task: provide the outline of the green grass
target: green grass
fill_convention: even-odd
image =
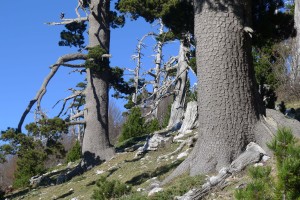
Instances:
[[[107,180],[119,180],[120,182],[128,184],[132,186],[134,192],[139,188],[147,188],[151,183],[150,179],[157,177],[157,180],[162,180],[169,174],[179,165],[181,161],[176,161],[176,157],[180,152],[171,159],[158,160],[159,156],[167,154],[174,151],[180,144],[174,143],[170,144],[172,145],[168,145],[155,151],[149,151],[142,159],[135,159],[136,152],[132,152],[118,153],[113,159],[98,166],[80,176],[75,177],[70,181],[60,185],[56,185],[43,188],[39,188],[24,195],[22,199],[27,200],[38,200],[43,199],[47,200],[56,199],[71,199],[75,197],[79,200],[84,199],[91,199],[94,189],[96,189],[96,181],[102,176],[108,176]],[[95,174],[98,169],[106,172],[99,175]],[[63,165],[54,169],[61,169],[67,166]],[[109,171],[112,166],[115,170]],[[69,192],[72,188],[73,192]],[[136,197],[140,195],[135,194]]]

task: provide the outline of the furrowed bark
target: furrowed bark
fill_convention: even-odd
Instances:
[[[221,1],[212,0],[210,1],[200,0],[194,0],[195,16],[195,28],[196,52],[198,76],[199,134],[199,138],[192,152],[189,156],[173,173],[168,179],[169,180],[187,171],[192,175],[202,174],[219,170],[223,167],[228,165],[242,153],[248,143],[256,141],[256,125],[264,111],[260,109],[258,93],[254,78],[254,70],[252,65],[251,48],[251,39],[248,33],[244,31],[245,26],[250,26],[249,21],[251,18],[251,0],[235,1],[237,0]]]

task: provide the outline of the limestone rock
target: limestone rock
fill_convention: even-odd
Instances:
[[[152,196],[154,194],[158,192],[163,191],[163,188],[157,187],[153,188],[148,194],[148,196]]]

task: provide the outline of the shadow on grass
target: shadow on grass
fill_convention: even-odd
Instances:
[[[148,136],[149,135],[144,135],[142,136],[136,137],[128,139],[122,142],[115,146],[116,150],[116,152],[123,152],[125,148],[131,147],[134,149],[132,149],[134,152],[135,148],[131,146],[137,145],[139,142],[147,141],[146,140]],[[139,146],[135,147],[137,148]]]
[[[141,174],[134,177],[130,180],[125,183],[128,184],[135,186],[135,185],[139,185],[151,178],[163,175],[164,174],[177,167],[183,160],[177,160],[176,162],[166,165],[156,168],[154,171],[150,172],[146,172]]]
[[[60,196],[56,198],[54,198],[55,200],[62,199],[73,194],[75,192],[72,190],[68,191],[67,193],[63,194]]]

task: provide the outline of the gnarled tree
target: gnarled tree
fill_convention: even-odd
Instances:
[[[86,73],[87,84],[85,90],[80,92],[80,96],[85,96],[85,104],[84,109],[76,117],[84,116],[84,120],[79,121],[69,122],[71,125],[80,123],[85,125],[85,129],[82,147],[83,163],[86,167],[100,163],[102,161],[110,159],[114,154],[114,150],[110,144],[108,132],[108,105],[109,97],[108,95],[109,87],[112,86],[121,92],[129,92],[131,90],[121,77],[123,72],[120,68],[112,68],[109,66],[110,26],[115,27],[122,25],[124,18],[118,16],[110,10],[110,5],[111,1],[107,0],[79,0],[79,7],[75,8],[78,18],[72,19],[61,18],[62,22],[52,22],[47,24],[52,25],[66,25],[67,31],[63,31],[61,35],[62,39],[59,44],[63,46],[76,46],[83,50],[83,41],[82,30],[86,27],[82,25],[85,21],[89,22],[88,36],[89,36],[87,49],[89,54],[78,53],[62,56],[51,68],[51,72],[46,78],[36,96],[29,104],[26,110],[23,114],[18,127],[20,132],[24,120],[33,105],[37,102],[37,108],[41,111],[40,104],[41,100],[46,91],[46,87],[61,65],[62,66],[77,68],[83,68]],[[78,8],[86,8],[85,12],[89,11],[89,17],[81,17]],[[68,63],[74,60],[85,60],[85,63],[79,64]],[[79,95],[74,95],[73,98],[77,97]]]

